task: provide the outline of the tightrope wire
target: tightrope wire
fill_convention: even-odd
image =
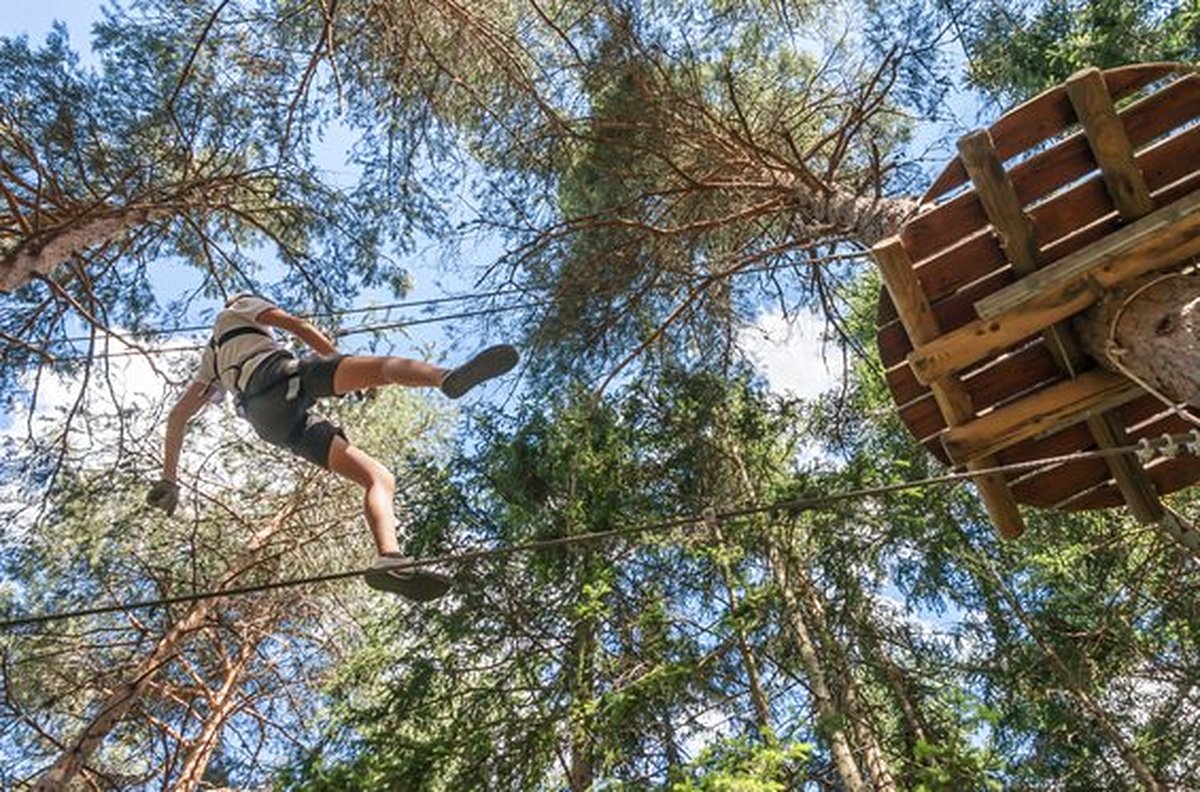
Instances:
[[[767,504],[755,504],[675,517],[661,521],[596,532],[538,540],[502,547],[477,549],[450,554],[408,560],[393,567],[399,571],[429,566],[459,564],[557,547],[597,542],[628,535],[659,532],[688,525],[702,524],[714,517],[721,520],[777,511],[811,511],[849,500],[888,494],[905,490],[951,484],[981,476],[1053,467],[1069,462],[1138,453],[1143,456],[1163,449],[1173,454],[1182,451],[1196,453],[1198,440],[1196,433],[1142,439],[1139,443],[1118,447],[1099,449],[1006,464],[984,469],[949,473],[917,480],[899,482],[826,495],[788,499]],[[227,587],[153,599],[111,604],[76,610],[18,617],[0,621],[0,630],[115,612],[152,608],[224,597],[231,597],[360,577],[368,570],[356,568],[341,571],[235,587]]]

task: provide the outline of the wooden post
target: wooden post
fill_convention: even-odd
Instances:
[[[872,251],[901,320],[915,347],[940,336],[940,328],[913,269],[912,263],[898,237],[891,237],[876,245]],[[1017,505],[1002,474],[990,473],[972,478],[991,519],[1002,537],[1009,539],[1021,536],[1025,527]],[[947,375],[928,383],[948,426],[958,426],[975,418],[969,395],[955,376]],[[996,467],[997,460],[985,456],[967,463],[968,471]]]
[[[1082,126],[1113,203],[1124,221],[1131,221],[1146,215],[1154,210],[1154,204],[1140,169],[1136,164],[1131,143],[1111,99],[1101,71],[1095,67],[1076,72],[1066,82],[1069,97]]]
[[[1103,410],[1102,403],[1121,403],[1117,396],[1109,395],[1106,402],[1099,401],[1109,391],[1120,391],[1119,399],[1128,400],[1138,394],[1132,383],[1105,374],[1106,388],[1086,399],[1075,392],[1081,389],[1068,382],[1023,400],[1030,409],[1022,410],[1022,402],[990,416],[981,423],[985,432],[1003,417],[1019,419],[1023,430],[996,427],[994,436],[977,438],[971,454],[982,448],[996,450],[1023,438],[1048,430],[1049,423],[1062,427],[1086,419],[1098,447],[1124,431],[1119,416]],[[986,131],[978,131],[959,140],[960,155],[993,228],[1003,241],[1006,257],[1017,274],[1025,277],[1039,270],[1041,259],[1033,225],[1023,210],[1014,187]],[[1082,76],[1068,90],[1088,132],[1094,130],[1100,139],[1090,142],[1115,202],[1137,217],[1154,209],[1147,188],[1136,166],[1129,140],[1110,100],[1102,77],[1097,70],[1092,79]],[[1132,455],[1120,462],[1113,456],[1106,463],[1133,514],[1142,522],[1157,521],[1163,514],[1152,484]],[[1059,321],[1042,329],[1043,341],[1061,371],[1079,383],[1086,359],[1067,321]],[[1069,399],[1061,404],[1052,400],[1060,397]]]

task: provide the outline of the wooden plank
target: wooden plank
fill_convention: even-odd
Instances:
[[[907,358],[919,381],[925,383],[968,366],[1088,307],[1103,293],[1125,280],[1175,264],[1200,251],[1200,192],[1196,192],[1155,212],[1081,250],[1030,275],[974,304],[980,318],[915,349]]]
[[[941,450],[940,437],[948,425],[933,393],[929,392],[927,397],[913,401],[899,408],[899,415],[914,437],[922,444],[932,440],[937,440],[937,447]],[[948,458],[942,450],[937,456],[949,462]]]
[[[1040,152],[1012,166],[1009,173],[1022,204],[1026,205],[1043,198],[1095,170],[1097,165],[1086,134],[1076,133],[1046,151]],[[1200,77],[1189,75],[1121,110],[1119,116],[1121,126],[1133,149],[1142,146],[1191,121],[1200,111]]]
[[[1192,121],[1200,114],[1200,75],[1188,74],[1118,112],[1131,143],[1136,149],[1155,139]]]
[[[990,233],[982,234],[988,221],[974,193],[967,193],[924,214],[901,232],[931,303],[1006,263]],[[1028,207],[1095,170],[1096,163],[1084,134],[1076,134],[1047,150],[1014,164],[1008,171],[1020,202],[1030,213],[1047,262],[1072,251],[1052,252],[1048,248],[1091,218],[1100,218],[1111,209],[1108,194],[1099,180],[1081,193],[1069,191],[1050,200],[1047,206]],[[1133,147],[1142,146],[1183,125],[1200,114],[1200,76],[1189,75],[1121,110],[1120,117]],[[1186,170],[1200,163],[1200,145],[1188,145],[1188,133],[1165,142],[1165,149],[1157,146],[1137,161],[1143,172],[1156,171],[1153,177],[1146,175],[1151,192],[1182,176]],[[995,245],[994,251],[963,250],[960,258],[953,248],[980,235]]]
[[[979,404],[981,409],[987,409],[998,403],[1011,400],[1039,387],[1045,387],[1060,379],[1061,374],[1046,350],[1039,344],[1006,358],[998,365],[989,367],[978,375],[959,380],[974,406]],[[923,388],[913,399],[897,400],[900,417],[916,438],[922,442],[936,435],[947,427],[932,391]],[[897,370],[896,376],[902,376],[901,371],[915,384],[910,370],[907,366]]]
[[[1040,474],[1012,484],[1011,488],[1014,495],[1021,503],[1044,508],[1057,508],[1064,500],[1109,480],[1111,473],[1102,459],[1088,459],[1056,466]]]
[[[957,244],[945,249],[917,265],[916,272],[928,298],[936,306],[938,301],[952,294],[966,285],[984,278],[997,270],[1008,265],[996,235],[986,228],[982,228],[963,239]]]
[[[1122,220],[1130,222],[1151,213],[1155,207],[1144,178],[1134,159],[1133,145],[1115,108],[1099,70],[1093,68],[1078,72],[1067,80],[1068,94],[1085,131],[1091,151],[1100,169],[1108,193]],[[1154,486],[1137,459],[1131,453],[1107,458],[1106,462],[1125,503],[1135,518],[1142,524],[1154,523],[1162,519],[1164,511]],[[1101,449],[1125,446],[1128,440],[1122,423],[1111,412],[1089,417],[1086,424]]]
[[[901,238],[911,257],[919,261],[958,242],[984,228],[987,223],[987,217],[977,195],[973,192],[967,192],[952,199],[930,211],[924,212],[907,221],[900,231]]]
[[[997,150],[1002,159],[1006,160],[1041,143],[1069,125],[1073,119],[1068,101],[1062,86],[1057,86],[1037,96],[1007,113],[999,119],[989,128],[992,138],[997,141]],[[1129,95],[1149,84],[1184,68],[1181,64],[1161,63],[1157,64],[1139,64],[1106,71],[1104,77],[1109,94],[1118,99]],[[923,203],[932,203],[946,193],[966,183],[968,176],[960,160],[954,159],[922,197]]]
[[[1114,213],[1102,219],[1057,240],[1043,249],[1046,261],[1054,261],[1063,258],[1116,231],[1124,225]],[[1157,205],[1164,206],[1174,202],[1200,189],[1200,170],[1161,189],[1152,190],[1152,196]],[[1200,163],[1200,152],[1195,161]]]
[[[959,156],[964,165],[989,221],[1000,240],[1000,245],[1007,259],[1018,272],[1029,272],[1038,266],[1039,251],[1031,221],[1024,213],[1012,183],[995,149],[990,134],[980,129],[958,139]]]
[[[940,327],[914,273],[911,261],[898,237],[891,237],[872,249],[886,285],[907,332],[916,344],[925,343],[941,334]],[[972,478],[988,513],[1003,538],[1016,538],[1024,532],[1024,521],[1001,473],[989,473]],[[929,384],[947,425],[955,426],[972,419],[974,412],[968,396],[960,383],[952,377],[945,377]],[[968,465],[968,471],[995,466],[995,460],[985,457]]]
[[[970,323],[977,318],[974,305],[979,300],[1014,282],[1015,275],[1009,268],[997,272],[987,279],[979,282],[933,305],[934,314],[944,332],[950,332]],[[913,347],[901,323],[898,321],[893,325],[878,330],[877,340],[882,354],[885,349],[893,362],[905,359]]]
[[[896,404],[902,406],[919,399],[931,395],[929,389],[917,382],[910,369],[906,364],[889,369],[885,373],[885,380]]]
[[[1095,300],[1095,295],[1084,288],[1076,292],[1063,294],[1058,301],[1049,305],[1034,305],[998,318],[973,321],[926,344],[915,348],[906,358],[919,382],[925,384],[997,354],[1029,337],[1085,308]]]
[[[1194,485],[1200,478],[1200,459],[1190,456],[1182,456],[1178,458],[1156,465],[1147,470],[1147,474],[1153,486],[1160,492],[1169,493]],[[1081,511],[1120,506],[1122,502],[1122,493],[1113,486],[1108,486],[1085,493],[1060,507],[1065,511]]]
[[[1111,468],[1103,459],[1075,461],[1009,484],[1014,496],[1020,503],[1047,508],[1062,508],[1072,511],[1087,508],[1109,508],[1129,503],[1122,490],[1114,483],[1107,487],[1100,486],[1114,477]],[[1082,423],[1046,438],[1025,441],[1002,452],[998,457],[1005,464],[1066,454],[1094,447],[1091,436]],[[1162,416],[1163,407],[1153,396],[1146,394],[1115,411],[1121,424],[1129,427],[1157,415],[1162,417],[1129,434],[1129,443],[1143,437],[1157,437],[1166,432],[1188,431],[1191,426],[1172,414]],[[1153,475],[1157,467],[1146,472],[1150,485],[1156,492],[1165,494],[1195,483],[1200,477],[1183,481],[1166,480],[1160,475]],[[1096,492],[1106,492],[1103,503],[1098,502]]]
[[[1085,420],[1089,417],[1137,398],[1143,393],[1137,385],[1123,377],[1103,370],[1093,370],[1039,391],[1007,406],[999,408],[968,423],[950,428],[943,437],[943,443],[951,460],[957,464],[962,464],[981,456],[994,455],[1001,450],[1031,437],[1052,433]]]
[[[1041,260],[1051,262],[1074,252],[1121,226],[1116,219],[1105,221],[1105,216],[1112,213],[1112,205],[1103,181],[1098,178],[1083,183],[1029,211],[1035,235],[1042,247]],[[934,227],[929,233],[945,236],[944,243],[955,242],[917,265],[916,271],[936,312],[940,301],[966,285],[1002,271],[1007,262],[995,236],[983,229],[988,220],[977,199],[971,192],[980,225],[965,232],[948,227]],[[1147,184],[1156,200],[1165,205],[1189,190],[1178,188],[1179,179],[1189,177],[1200,182],[1200,174],[1186,169],[1200,167],[1200,125],[1184,135],[1175,137],[1156,146],[1138,160],[1147,177]],[[900,234],[906,239],[920,234],[906,226]],[[1096,229],[1089,236],[1087,229]]]
[[[1062,238],[1113,213],[1113,207],[1103,180],[1097,176],[1080,183],[1029,210],[1039,240],[1045,253]],[[1200,126],[1194,126],[1186,131],[1159,142],[1139,154],[1135,160],[1158,207],[1169,202],[1159,195],[1160,191],[1200,170]],[[1045,261],[1053,261],[1054,257],[1046,254]]]
[[[1047,385],[1060,378],[1059,370],[1045,346],[1040,343],[1026,345],[989,363],[980,369],[966,372],[960,379],[977,409],[981,411],[1013,399],[1033,389]],[[919,384],[908,365],[889,368],[884,377],[897,404],[904,405],[931,394],[928,388]]]
[[[876,318],[876,324],[877,330],[898,319],[897,313],[885,286],[881,286],[878,292]]]
[[[1004,243],[1014,270],[1024,275],[1038,267],[1038,246],[1030,224],[1022,211],[1015,191],[986,135],[977,134],[960,140],[961,155],[991,222]],[[1106,461],[1133,514],[1142,522],[1152,522],[1161,518],[1162,508],[1148,479],[1132,456],[1124,455]],[[962,463],[974,458],[990,455],[1025,438],[1019,433],[987,435],[976,440],[987,444],[958,456],[954,446],[956,433],[965,432],[971,427],[993,428],[988,422],[1028,407],[1038,408],[1042,400],[1065,391],[1069,384],[1065,383],[966,426],[951,429],[942,439],[951,461]],[[1085,359],[1068,324],[1061,322],[1042,329],[1044,343],[1059,370],[1072,376],[1084,367]],[[1113,447],[1112,438],[1121,434],[1122,428],[1112,415],[1086,414],[1087,423],[1100,447]],[[1095,404],[1076,404],[1071,420],[1076,422],[1083,413],[1097,413],[1104,408]],[[1125,195],[1127,219],[1144,208],[1131,203]],[[1145,193],[1145,186],[1138,173],[1124,181],[1139,187]],[[1113,148],[1125,140],[1122,129],[1120,141],[1108,143]],[[1104,112],[1089,106],[1089,112],[1099,116]],[[1126,149],[1127,160],[1132,164],[1132,152]],[[1095,105],[1095,98],[1088,96],[1086,100]],[[1113,121],[1119,125],[1110,104]],[[1042,433],[1045,429],[1037,429],[1030,434]],[[1109,171],[1119,170],[1121,166],[1115,165]],[[1107,102],[1107,93],[1101,97]]]
[[[1066,81],[1068,95],[1085,132],[1091,150],[1099,167],[1109,195],[1122,218],[1128,222],[1153,212],[1154,207],[1148,188],[1134,160],[1133,148],[1110,97],[1099,69],[1091,68],[1077,72]]]
[[[1020,396],[1039,387],[1048,385],[1062,377],[1049,351],[1041,341],[1035,341],[1021,346],[976,368],[966,370],[961,377],[963,384],[980,410],[997,406]]]
[[[1031,438],[1005,449],[996,456],[1003,464],[1007,464],[1037,460],[1060,456],[1092,448],[1094,444],[1094,439],[1084,424],[1077,424],[1048,436]],[[1009,478],[1018,478],[1028,475],[1022,471]]]
[[[1092,278],[1105,290],[1136,274],[1141,274],[1180,260],[1191,253],[1200,225],[1200,190],[1139,219],[1116,232],[1056,262],[977,302],[974,307],[982,320],[994,319],[1029,305],[1045,305],[1056,296],[1077,290],[1086,278]]]
[[[1155,523],[1162,518],[1164,511],[1154,485],[1134,455],[1124,454],[1119,456],[1108,457],[1106,461],[1125,503],[1136,520],[1143,524]],[[1100,448],[1113,448],[1126,446],[1129,442],[1122,423],[1111,413],[1088,417],[1087,426]]]

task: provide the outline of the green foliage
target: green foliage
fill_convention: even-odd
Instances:
[[[358,639],[354,618],[376,602],[362,587],[328,586],[289,587],[258,594],[74,617],[6,632],[0,640],[3,685],[13,693],[0,704],[0,752],[11,758],[0,777],[6,785],[21,786],[41,774],[100,712],[111,695],[145,679],[129,713],[106,733],[87,765],[129,789],[149,789],[176,782],[186,761],[213,751],[198,767],[235,784],[254,785],[269,776],[273,760],[261,751],[264,745],[316,739],[307,725],[320,719],[321,704],[313,689]],[[357,493],[329,477],[314,478],[311,466],[271,452],[258,443],[222,442],[221,464],[206,459],[214,442],[204,434],[233,432],[220,423],[194,426],[183,468],[200,474],[184,479],[185,501],[170,520],[144,503],[150,459],[95,448],[116,438],[118,429],[95,403],[87,403],[83,415],[94,435],[77,443],[40,516],[20,507],[21,485],[6,481],[0,506],[5,517],[0,554],[3,616],[75,611],[96,606],[218,590],[227,585],[248,586],[364,564],[372,553]],[[360,406],[341,405],[350,433],[361,427],[367,444],[386,434],[392,454],[411,455],[424,427],[437,422],[427,407],[392,391]]]
[[[1068,78],[1076,70],[1087,67],[1109,68],[1139,62],[1195,60],[1200,53],[1200,11],[1191,0],[1050,0],[1014,5],[1010,3],[985,3],[963,7],[962,12],[970,15],[966,42],[970,56],[969,80],[978,87],[1008,103],[1016,103]]]
[[[783,792],[794,787],[792,783],[802,766],[808,761],[812,752],[812,745],[797,742],[789,745],[756,745],[745,740],[727,739],[705,747],[694,763],[682,771],[684,778],[671,784],[669,792]]]

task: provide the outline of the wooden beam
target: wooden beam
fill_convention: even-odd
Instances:
[[[1093,278],[1100,286],[1102,291],[1128,278],[1166,266],[1196,253],[1194,242],[1200,234],[1200,191],[1195,191],[1076,252],[1063,258],[977,302],[975,308],[981,319],[992,319],[1032,303],[1045,304],[1074,289],[1087,288],[1086,279]]]
[[[929,303],[915,274],[912,263],[898,237],[891,237],[878,244],[872,251],[901,320],[914,345],[927,343],[940,336],[940,328]],[[1020,536],[1026,527],[1003,474],[989,473],[972,478],[991,520],[1002,537],[1009,539]],[[954,376],[946,376],[929,384],[948,427],[958,426],[973,419],[974,413],[969,394]],[[985,456],[968,463],[968,471],[997,467],[997,460]]]
[[[1155,524],[1164,517],[1164,510],[1153,481],[1134,455],[1126,454],[1106,458],[1109,468],[1130,512],[1140,524]],[[1123,424],[1110,413],[1088,418],[1088,428],[1100,448],[1126,447],[1130,443]]]
[[[1041,264],[1040,250],[1032,222],[1023,210],[1017,192],[996,151],[987,132],[977,131],[960,139],[958,143],[960,155],[990,223],[1002,241],[1001,246],[1012,269],[1022,277],[1038,270]],[[1046,346],[1060,369],[1073,376],[1083,365],[1083,357],[1068,326],[1053,325],[1042,330]]]
[[[1088,307],[1104,292],[1135,276],[1177,264],[1200,251],[1200,191],[1196,191],[1070,256],[1052,264],[975,303],[979,319],[915,348],[906,358],[923,385],[1000,352],[1027,337]]]
[[[1000,117],[990,128],[993,138],[1001,143],[1001,159],[1007,159],[1040,144],[1049,137],[1061,131],[1069,121],[1067,102],[1062,100],[1062,86],[1055,86]],[[1157,63],[1153,64],[1140,64],[1110,69],[1105,72],[1105,81],[1111,96],[1119,99],[1136,92],[1152,82],[1187,69],[1176,63]],[[922,203],[931,203],[966,181],[966,174],[959,159],[950,162],[922,199]]]
[[[977,130],[959,139],[957,146],[960,157],[988,218],[1000,241],[1000,245],[1010,263],[1020,272],[1030,272],[1038,267],[1038,249],[1031,221],[1023,211],[1012,182],[994,148],[990,134],[985,130]]]
[[[989,456],[1029,438],[1054,433],[1139,397],[1143,393],[1138,386],[1124,377],[1104,370],[1096,369],[1051,386],[1010,404],[996,409],[970,422],[948,429],[943,438],[943,444],[951,460],[959,465],[983,456]]]
[[[1082,125],[1090,149],[1102,174],[1108,193],[1122,220],[1131,223],[1153,212],[1155,205],[1141,170],[1136,163],[1133,146],[1124,123],[1118,115],[1102,74],[1098,69],[1090,68],[1076,73],[1067,80],[1068,96]],[[1130,512],[1141,524],[1156,523],[1164,517],[1165,512],[1153,482],[1135,456],[1127,454],[1105,459]],[[1087,418],[1088,429],[1100,448],[1127,446],[1128,441],[1123,422],[1114,414],[1107,413]]]
[[[1107,440],[1124,434],[1120,417],[1082,395],[1069,381],[980,420],[948,432],[942,442],[951,461],[964,462],[966,457],[988,456],[1027,437],[1049,433],[1086,419],[1092,437],[1099,447],[1113,447]],[[1154,210],[1147,186],[1134,161],[1133,150],[1098,69],[1080,73],[1068,87],[1068,95],[1084,127],[1085,139],[1102,171],[1110,197],[1125,221],[1134,220]],[[993,228],[1001,239],[1007,260],[1015,272],[1025,277],[1038,270],[1042,257],[1033,224],[1023,211],[1019,196],[987,134],[976,133],[959,140],[960,155]],[[1106,465],[1137,519],[1155,515],[1160,518],[1163,511],[1151,482],[1133,456],[1107,457]],[[1086,366],[1086,359],[1068,322],[1059,321],[1041,329],[1044,343],[1060,371],[1075,379]],[[1113,402],[1122,403],[1140,392],[1130,383],[1120,384],[1124,393]],[[969,437],[976,445],[956,450],[959,433],[965,443]],[[1002,418],[1017,422],[1012,426],[999,425]],[[1104,399],[1099,392],[1091,397]]]
[[[1076,73],[1067,80],[1068,95],[1085,132],[1087,140],[1102,175],[1109,194],[1123,220],[1131,221],[1153,212],[1154,204],[1144,178],[1134,159],[1133,148],[1123,124],[1116,111],[1100,69],[1090,68]]]

